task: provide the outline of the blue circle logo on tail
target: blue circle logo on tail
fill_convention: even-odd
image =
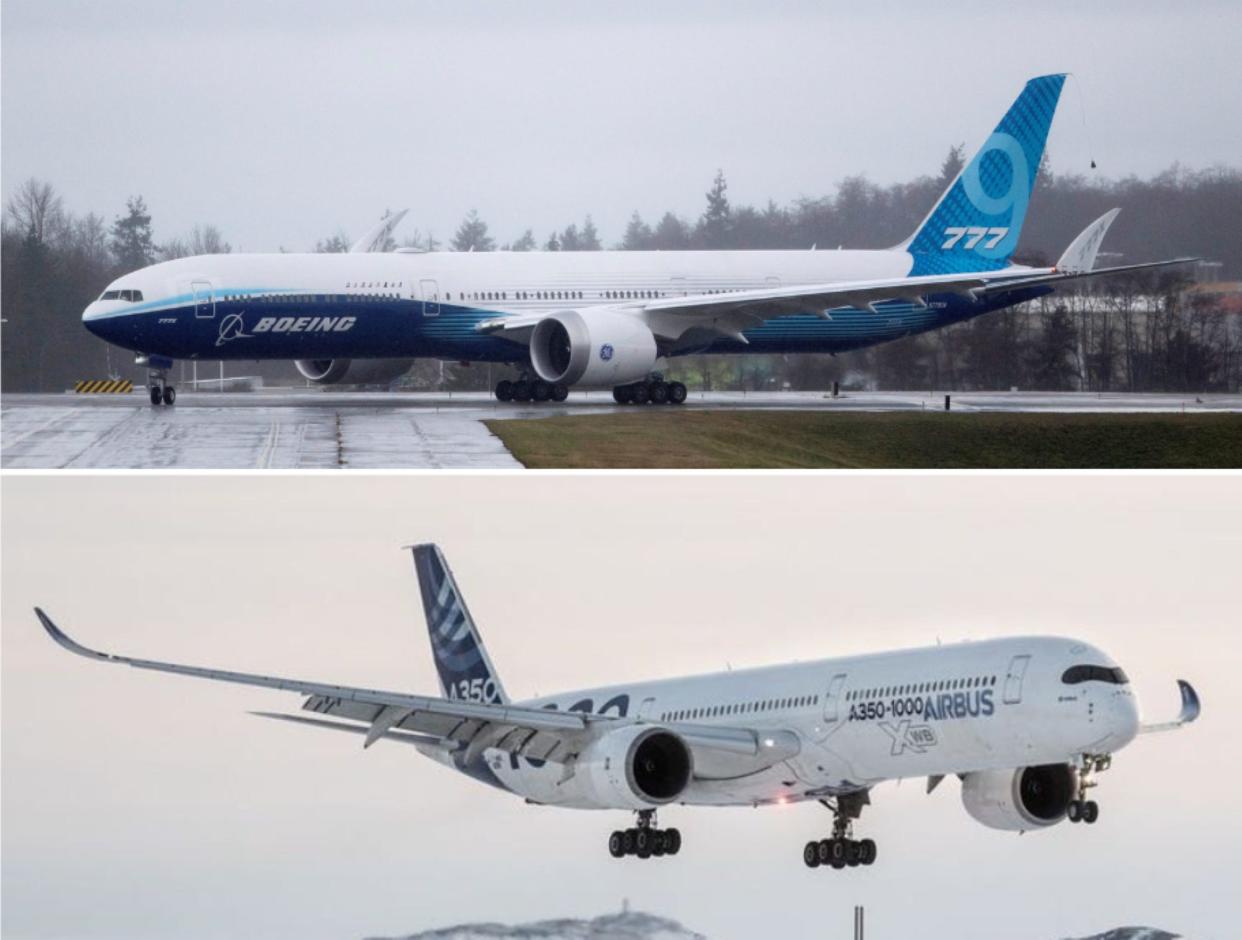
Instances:
[[[610,344],[604,344],[600,347],[599,356],[602,361],[608,361],[612,359],[614,354],[614,347]]]

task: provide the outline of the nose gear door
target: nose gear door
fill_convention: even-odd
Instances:
[[[195,317],[201,319],[209,319],[214,317],[215,309],[214,296],[211,283],[205,280],[194,280],[191,285]]]

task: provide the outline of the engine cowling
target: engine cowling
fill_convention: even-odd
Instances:
[[[1050,826],[1064,819],[1069,805],[1077,794],[1079,771],[1071,764],[1050,764],[1007,770],[997,770],[967,773],[962,780],[962,802],[968,813],[976,820],[991,828],[1014,831],[1021,831]]]
[[[571,310],[549,314],[534,327],[530,343],[530,354],[534,371],[547,382],[569,385],[608,386],[627,384],[647,377],[654,366],[657,356],[655,337],[645,323],[634,316],[614,311],[603,310],[584,313]]]
[[[686,789],[693,774],[692,751],[682,738],[668,729],[646,725],[633,725],[613,731],[591,745],[578,760],[579,772],[585,776],[583,783],[592,800],[602,808],[646,809],[672,802]]]
[[[319,385],[347,384],[370,385],[388,385],[406,373],[415,364],[413,359],[324,359],[320,360],[295,360],[295,365],[299,373],[312,383]]]

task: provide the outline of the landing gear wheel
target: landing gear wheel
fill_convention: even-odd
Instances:
[[[531,400],[532,394],[531,383],[524,380],[519,380],[513,383],[512,394],[514,401],[526,403]]]
[[[811,841],[805,845],[803,852],[803,859],[806,866],[810,868],[817,868],[820,864],[818,853],[818,843]]]
[[[569,392],[569,387],[562,383],[556,383],[551,388],[551,400],[558,403],[564,402],[568,398]]]
[[[859,842],[859,860],[862,865],[868,866],[874,863],[876,856],[876,844],[873,839],[864,839]]]
[[[618,386],[613,388],[613,395],[614,401],[618,404],[624,405],[632,403],[632,388],[629,386]]]
[[[667,849],[667,842],[664,833],[658,830],[653,832],[653,837],[652,854],[657,857],[665,856]]]
[[[676,828],[670,828],[664,832],[667,855],[675,855],[679,852],[682,842],[680,831]]]
[[[622,832],[622,838],[623,854],[628,855],[634,853],[637,833],[637,830],[631,828]]]
[[[170,406],[174,404],[176,399],[176,389],[170,385],[164,387],[162,394],[162,400],[164,405]]]
[[[668,385],[669,392],[668,403],[676,405],[681,405],[686,401],[688,393],[687,387],[682,382],[673,382]]]
[[[531,385],[531,397],[534,402],[540,403],[548,401],[551,396],[551,386],[546,382],[542,380],[535,380]]]
[[[161,389],[157,386],[151,386],[149,390],[149,395],[152,406],[156,406],[162,404],[163,397]]]
[[[506,379],[497,383],[494,392],[496,399],[502,402],[509,402],[513,400],[514,394],[514,383]]]
[[[626,854],[624,842],[624,834],[620,831],[615,831],[609,836],[608,847],[610,855],[614,858],[621,858]]]
[[[639,405],[646,405],[650,400],[651,395],[650,388],[647,383],[641,382],[632,386],[632,403]]]
[[[829,853],[831,866],[835,869],[840,869],[846,866],[846,839],[835,838],[828,841],[830,845]]]
[[[846,854],[845,859],[847,867],[855,867],[861,864],[861,843],[850,839],[846,844]]]
[[[821,865],[828,865],[831,861],[831,844],[832,840],[824,839],[817,842],[817,854],[818,860]]]
[[[669,399],[669,388],[667,384],[661,381],[651,383],[649,387],[649,393],[651,404],[660,405],[667,403]]]
[[[1070,823],[1077,823],[1081,821],[1083,817],[1083,805],[1081,801],[1077,800],[1072,800],[1068,805],[1066,814],[1067,818]]]
[[[1087,824],[1092,824],[1096,822],[1098,818],[1099,812],[1098,804],[1093,801],[1086,801],[1082,806],[1082,819]]]
[[[645,859],[649,857],[652,853],[654,840],[652,830],[645,828],[640,828],[637,832],[635,840],[635,851],[638,857]]]

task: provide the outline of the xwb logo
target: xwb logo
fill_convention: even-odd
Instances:
[[[925,753],[927,748],[935,746],[937,742],[935,731],[927,724],[913,725],[909,718],[894,724],[885,722],[878,725],[892,740],[891,755],[896,756],[901,754],[908,750],[918,753]]]
[[[600,347],[599,356],[602,361],[608,361],[612,359],[614,354],[614,347],[610,344],[604,344]]]

